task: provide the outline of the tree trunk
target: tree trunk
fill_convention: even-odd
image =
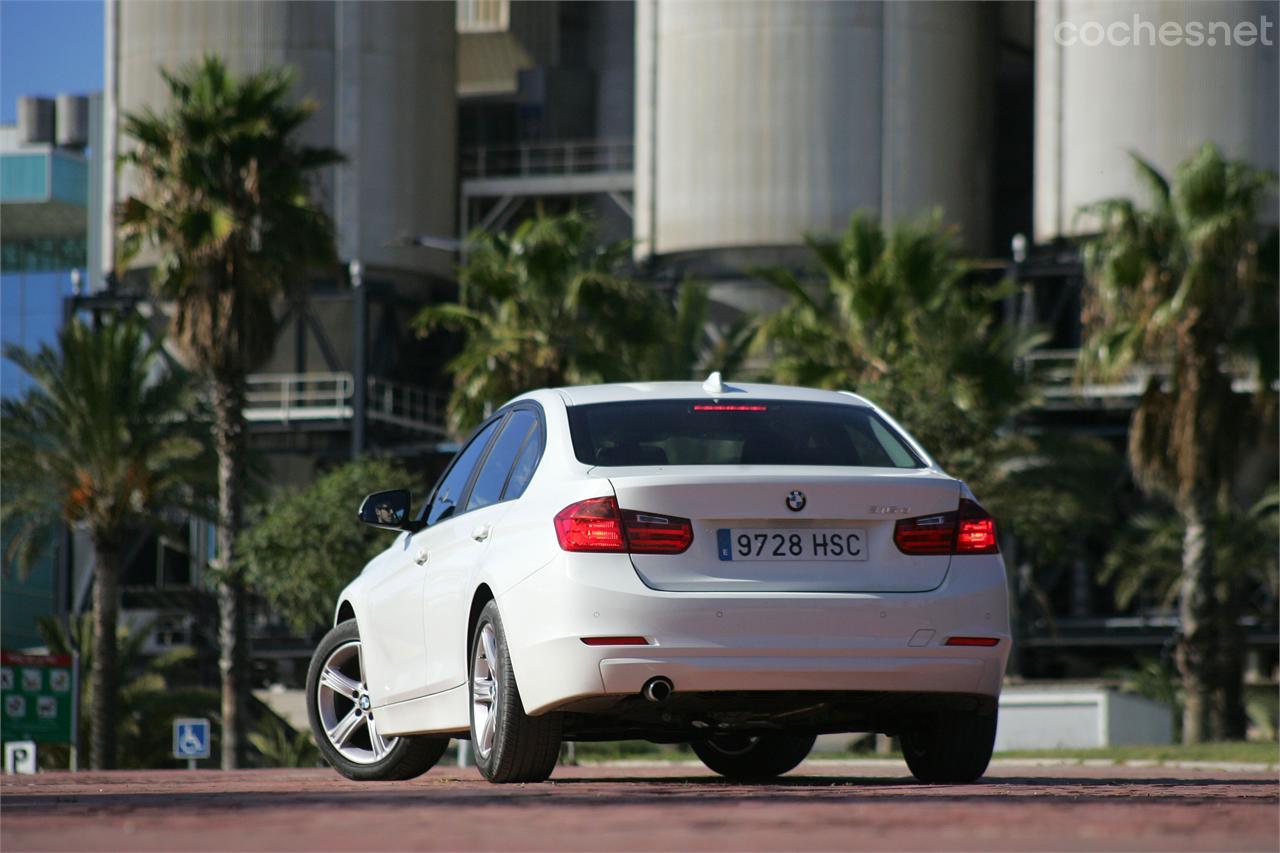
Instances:
[[[1243,609],[1239,579],[1232,573],[1219,573],[1215,608],[1218,623],[1219,649],[1215,670],[1218,676],[1213,705],[1212,736],[1217,740],[1245,740],[1247,733],[1247,715],[1245,705],[1244,682],[1246,646],[1245,632],[1240,628],[1239,618]]]
[[[93,540],[96,557],[94,580],[92,664],[90,678],[91,741],[90,746],[90,767],[95,770],[113,769],[116,765],[118,680],[117,637],[121,551],[119,543],[107,538],[94,535]]]
[[[1219,641],[1214,603],[1212,523],[1211,502],[1200,496],[1188,501],[1183,513],[1185,522],[1180,599],[1181,632],[1176,657],[1184,691],[1183,744],[1195,744],[1208,740],[1212,733],[1213,704]]]
[[[222,732],[222,769],[235,769],[243,764],[246,725],[245,716],[249,661],[246,612],[246,592],[235,563],[235,539],[241,527],[245,460],[245,439],[243,413],[243,377],[215,380],[213,389],[214,435],[218,464],[218,506],[217,549],[220,568],[218,586]]]

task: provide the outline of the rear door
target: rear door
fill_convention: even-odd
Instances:
[[[424,511],[428,527],[402,536],[391,551],[380,556],[367,590],[368,624],[362,624],[362,639],[369,676],[369,687],[375,706],[415,698],[430,692],[432,649],[423,641],[428,629],[424,598],[428,598],[428,586],[446,583],[452,569],[448,559],[457,531],[446,522],[457,510],[457,505],[498,426],[497,421],[484,425],[459,453],[432,494]]]
[[[492,540],[502,534],[502,520],[511,507],[509,485],[523,450],[532,442],[540,441],[539,420],[533,409],[518,408],[509,412],[501,422],[500,430],[458,498],[457,510],[431,530],[423,603],[427,652],[427,691],[432,693],[453,688],[466,680],[469,637],[466,632],[473,576],[483,560]]]

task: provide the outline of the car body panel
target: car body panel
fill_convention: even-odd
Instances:
[[[340,595],[337,614],[349,606],[361,626],[372,703],[386,734],[466,732],[468,725],[468,618],[477,595],[497,600],[521,697],[530,715],[577,707],[584,700],[638,693],[647,678],[664,674],[681,691],[795,690],[940,691],[997,697],[1010,644],[1004,565],[999,554],[908,558],[904,555],[856,564],[793,565],[786,585],[777,579],[788,568],[769,563],[726,566],[704,549],[679,558],[619,553],[570,553],[560,549],[552,519],[563,507],[588,498],[616,496],[623,507],[697,519],[692,551],[712,543],[717,525],[784,524],[789,527],[855,525],[875,532],[875,547],[892,548],[892,525],[901,512],[872,512],[871,507],[910,508],[911,515],[951,509],[969,489],[948,475],[885,413],[854,394],[729,382],[724,397],[814,401],[869,406],[904,437],[925,463],[917,469],[770,468],[766,466],[703,466],[612,469],[587,465],[576,459],[566,407],[634,398],[695,399],[710,397],[697,382],[540,389],[507,404],[536,404],[546,428],[541,461],[521,498],[462,513],[414,534],[401,533]],[[647,637],[646,646],[588,646],[582,638],[633,635]],[[944,646],[948,635],[996,637],[992,648]],[[807,512],[789,512],[782,502],[794,487],[807,493]],[[736,478],[748,484],[728,507],[723,489]],[[418,544],[427,544],[426,564],[414,562]],[[479,543],[471,533],[487,524],[489,536]]]
[[[376,704],[399,701],[423,694],[427,665],[428,645],[422,641],[426,633],[423,606],[426,577],[414,560],[414,541],[408,533],[402,533],[391,547],[373,560],[362,575],[361,594],[347,597],[356,600],[367,613],[377,613],[377,618],[361,619],[362,635],[362,656],[371,700]]]
[[[964,686],[963,692],[997,697],[1010,646],[1005,573],[999,555],[957,556],[941,587],[925,593],[827,593],[661,592],[646,587],[621,554],[565,554],[498,599],[527,713],[554,710],[586,695],[638,692],[649,676],[663,674],[672,679],[677,693],[687,690],[788,689],[864,690],[942,691],[947,684]],[[595,647],[582,644],[582,637],[643,635],[651,645],[638,647]],[[996,647],[945,647],[946,637],[978,635],[1000,639]],[[795,673],[777,669],[780,660],[789,668],[809,666],[811,677],[798,683]],[[619,676],[618,662],[647,661]],[[614,669],[609,687],[604,679],[608,669]],[[924,646],[911,644],[927,635]],[[955,673],[939,681],[941,671]],[[677,667],[688,672],[676,679]]]

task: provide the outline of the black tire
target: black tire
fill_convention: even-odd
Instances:
[[[708,768],[730,779],[747,780],[770,779],[784,774],[798,766],[808,755],[816,740],[815,735],[784,732],[754,735],[725,735],[690,743],[693,751]]]
[[[313,736],[325,760],[342,775],[357,781],[389,781],[410,779],[423,774],[439,761],[448,746],[449,738],[432,736],[401,736],[383,740],[389,747],[381,757],[375,757],[371,732],[369,724],[377,718],[373,711],[356,713],[358,698],[339,696],[326,684],[333,697],[326,699],[321,698],[321,675],[331,657],[341,650],[348,657],[337,669],[353,681],[363,683],[358,651],[359,633],[355,620],[348,620],[334,627],[321,640],[312,658],[307,677],[306,690],[308,714]],[[346,716],[352,714],[363,719],[363,733],[356,731],[351,736],[352,749],[359,747],[361,736],[369,747],[369,760],[355,761],[343,755],[331,740],[322,718],[324,714]],[[326,710],[321,709],[322,701],[326,703]]]
[[[922,719],[901,733],[900,740],[905,760],[914,777],[921,782],[937,784],[964,784],[976,781],[984,774],[992,755],[997,724],[997,713],[953,712],[938,713]]]
[[[488,781],[496,783],[541,782],[550,777],[558,760],[562,739],[562,717],[555,712],[532,717],[525,713],[511,663],[507,644],[496,602],[491,601],[482,610],[470,643],[469,671],[472,696],[470,707],[472,750],[477,767]],[[493,631],[491,637],[495,661],[489,674],[496,686],[496,697],[489,706],[493,715],[491,740],[486,752],[482,733],[477,730],[477,667],[488,667],[489,654],[479,657],[484,646],[483,638],[487,627]]]

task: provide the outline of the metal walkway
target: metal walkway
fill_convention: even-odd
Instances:
[[[308,372],[304,373],[261,373],[252,375],[247,380],[245,418],[248,422],[286,424],[300,422],[331,421],[349,421],[353,416],[354,379],[350,372]],[[376,377],[368,377],[366,418],[370,421],[385,423],[408,430],[448,438],[445,422],[446,395]]]

